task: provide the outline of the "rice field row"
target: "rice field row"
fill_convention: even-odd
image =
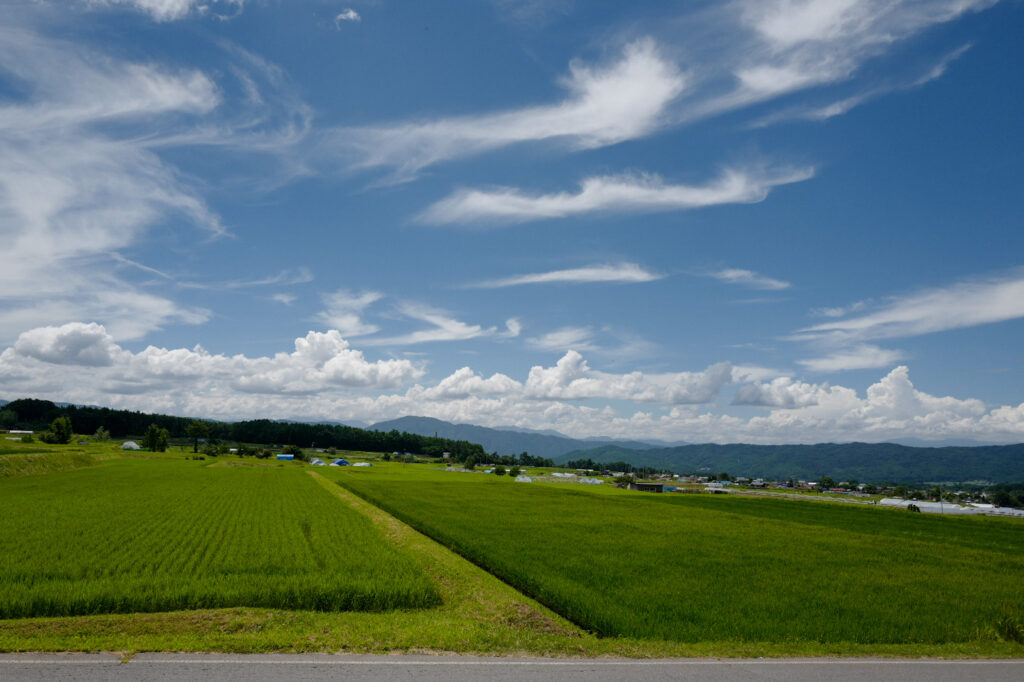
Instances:
[[[0,618],[160,611],[240,606],[331,611],[427,607],[440,603],[433,585],[406,557],[389,545],[364,517],[341,504],[299,468],[257,467],[209,467],[196,462],[155,460],[116,460],[88,469],[0,480]]]
[[[576,623],[600,634],[688,642],[792,642],[881,644],[939,644],[996,640],[1000,618],[1021,619],[1024,599],[1024,524],[1011,519],[930,517],[899,511],[813,502],[692,495],[663,495],[514,482],[505,477],[447,474],[381,466],[369,471],[330,472],[339,483],[462,554]]]

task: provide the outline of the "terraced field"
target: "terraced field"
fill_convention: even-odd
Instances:
[[[441,601],[432,583],[374,529],[367,519],[341,503],[297,467],[230,466],[209,468],[206,463],[177,460],[114,460],[92,467],[52,474],[0,479],[0,618],[162,611],[240,606],[329,611],[356,610],[366,611],[433,606]]]
[[[993,642],[1000,638],[1000,622],[1020,623],[1024,601],[1024,524],[1011,519],[922,516],[901,511],[814,502],[693,495],[655,495],[569,485],[516,483],[505,477],[407,470],[382,466],[367,471],[343,470],[330,473],[340,484],[452,548],[573,621],[599,634],[683,642],[776,642],[801,650],[805,644],[910,645]]]

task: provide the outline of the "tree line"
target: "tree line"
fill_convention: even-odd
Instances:
[[[396,431],[382,432],[341,425],[283,422],[262,419],[234,422],[199,420],[208,427],[208,437],[224,441],[271,444],[377,452],[406,452],[438,458],[447,451],[455,461],[463,461],[473,455],[479,462],[489,458],[481,445],[465,441],[426,436]],[[67,418],[75,433],[90,434],[102,428],[113,438],[141,437],[149,431],[151,425],[165,430],[171,439],[194,438],[190,432],[196,419],[98,407],[60,405],[50,401],[34,399],[20,399],[8,403],[0,412],[0,427],[41,431],[49,429],[57,418]]]

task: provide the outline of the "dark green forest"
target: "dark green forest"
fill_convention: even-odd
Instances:
[[[473,455],[479,462],[488,459],[482,446],[466,441],[424,436],[396,431],[375,431],[341,425],[286,422],[262,419],[236,422],[203,421],[209,428],[210,437],[224,441],[354,450],[373,452],[399,452],[437,457],[448,451],[459,462]],[[39,399],[19,399],[9,403],[0,410],[5,428],[31,429],[37,431],[47,430],[55,419],[62,416],[69,418],[76,433],[89,435],[102,426],[115,438],[140,437],[152,423],[167,430],[172,438],[182,439],[187,437],[187,428],[195,419],[189,418],[97,407],[62,405]]]

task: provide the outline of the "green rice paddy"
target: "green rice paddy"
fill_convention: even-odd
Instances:
[[[788,642],[797,650],[805,643],[832,643],[925,645],[996,640],[1000,618],[1020,619],[1024,602],[1024,524],[1012,519],[936,517],[893,510],[828,503],[699,495],[659,495],[559,484],[517,483],[505,477],[437,472],[379,466],[371,470],[330,472],[339,483],[453,549],[576,623],[600,635],[676,641]]]
[[[366,518],[339,502],[298,467],[216,466],[181,460],[121,459],[71,471],[0,479],[0,618],[164,611],[242,606],[329,611],[411,608],[434,606],[441,600],[431,582],[377,532]]]

